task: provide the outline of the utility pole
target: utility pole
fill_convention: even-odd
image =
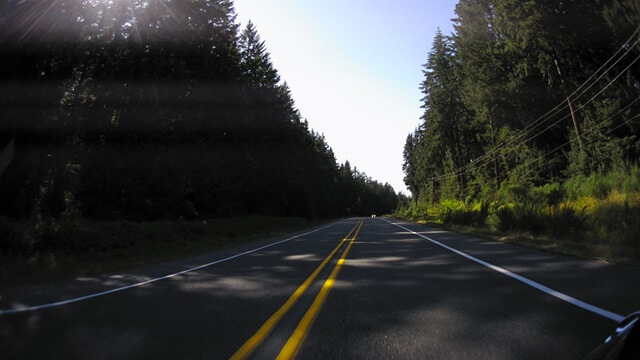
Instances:
[[[434,185],[434,181],[432,178],[431,183],[431,207],[433,207],[435,202],[435,195],[434,193],[435,189]]]
[[[491,149],[493,152],[496,148],[496,143],[495,134],[492,115],[490,111],[489,114],[489,118],[488,116],[490,132],[491,140]],[[500,179],[498,159],[499,156],[495,156],[493,160],[494,166],[494,173],[495,179],[496,189],[500,189]]]
[[[574,110],[570,98],[567,94],[565,85],[557,59],[554,56],[554,62],[561,81],[563,93],[566,98],[570,112],[575,131],[579,146],[581,152],[584,152],[584,149],[580,133],[579,126],[576,119]]]

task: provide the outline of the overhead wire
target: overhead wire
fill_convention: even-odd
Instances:
[[[522,138],[529,132],[561,112],[569,106],[565,100],[521,130],[513,137],[509,140],[477,158],[473,161],[461,167],[446,174],[430,177],[425,180],[437,180],[453,176],[464,175],[474,170],[466,170],[472,167],[477,168],[483,166],[516,149],[516,147],[489,159],[482,164],[477,166],[478,162],[494,154],[512,144]],[[633,39],[640,31],[640,27],[638,27],[628,40],[602,65],[584,82],[568,96],[569,101],[575,101],[583,95],[596,84],[633,49],[640,43],[640,39],[636,40],[632,45],[629,45]],[[595,95],[577,109],[575,111],[581,110],[603,92],[631,67],[632,65],[640,59],[640,54],[612,80]],[[627,49],[621,57],[620,57],[612,64],[592,83],[572,100],[570,98],[580,91],[590,81],[620,53],[625,48]],[[570,116],[570,114],[563,117],[536,134],[526,139],[523,143],[525,143],[540,135]]]
[[[524,166],[526,166],[541,160],[565,147],[566,145],[570,144],[572,140],[569,140],[544,154],[539,156],[535,159],[530,160],[524,163]],[[614,127],[609,129],[605,132],[600,135],[606,136],[612,132],[627,124],[631,123],[634,119],[640,118],[640,113],[639,113],[626,120]],[[636,102],[640,101],[640,96],[614,114],[601,121],[600,124],[601,125],[607,121],[612,119],[619,115],[630,108]],[[555,157],[533,167],[529,170],[536,170],[566,155],[565,154],[561,154],[555,156]],[[584,134],[590,134],[600,129],[599,128],[595,128],[583,133]],[[596,141],[596,139],[593,139],[586,142],[586,144],[590,144]]]
[[[561,103],[556,106],[556,108],[562,104],[564,104],[561,109],[560,109],[551,115],[545,118],[541,117],[534,121],[518,133],[515,138],[511,140],[496,151],[506,147],[512,143],[518,140],[527,133],[540,125],[544,122],[558,114],[570,106],[564,99]],[[613,64],[599,76],[596,80],[573,99],[570,98],[581,88],[587,83],[585,81],[580,87],[567,97],[571,103],[578,99],[583,95],[596,84],[606,74],[626,56],[634,47],[640,43],[640,38]],[[589,78],[592,79],[595,73]],[[565,119],[569,116],[566,116],[561,119]],[[612,83],[610,82],[607,87]],[[589,102],[593,100],[592,98]],[[638,60],[636,59],[634,62]],[[627,67],[624,71],[626,71]]]
[[[441,175],[427,179],[428,180],[437,179],[459,174],[460,171],[476,165],[477,160],[478,162],[482,159],[490,156],[510,145],[519,139],[538,125],[536,125],[528,129],[526,128],[517,133],[515,137],[507,141],[506,143],[493,148],[493,149],[479,157],[474,159],[476,162],[470,163],[463,166],[458,169],[446,174]],[[589,89],[598,81],[614,66],[623,58],[621,57],[598,78],[595,83],[592,84],[575,98],[574,101],[584,94]],[[539,118],[532,123],[541,123],[551,118],[559,113],[565,109],[570,105],[566,104],[560,109],[551,115],[547,118],[544,118],[545,116]],[[557,121],[552,125],[547,127],[543,132],[554,126],[561,121],[567,118],[570,114]],[[623,55],[623,57],[635,46],[640,42],[640,38]],[[504,154],[501,154],[489,160],[485,164],[495,160]],[[593,101],[593,98],[586,103],[581,106],[578,110],[582,109],[585,105]],[[629,68],[633,64],[631,64],[622,72],[616,78],[616,79]],[[524,141],[526,142],[530,140],[535,137],[541,134],[539,133],[534,136]],[[553,108],[555,109],[566,101],[564,101]],[[605,90],[601,90],[596,96],[600,94],[600,93]],[[548,114],[553,111],[553,109],[546,113]],[[634,63],[638,60],[637,58],[632,62]],[[611,85],[611,81],[605,88]],[[532,126],[531,123],[528,127]],[[578,91],[574,91],[574,95],[575,93]]]
[[[630,108],[632,105],[640,100],[640,96],[614,114],[601,121],[600,120],[600,125],[611,119],[619,115]],[[552,153],[561,149],[567,145],[571,142],[571,139],[542,156],[541,157],[545,157]],[[640,115],[636,115],[617,126],[611,130],[612,131],[628,123],[632,120],[636,118]],[[464,172],[457,175],[464,175],[469,173],[473,170],[471,170]],[[590,130],[582,134],[589,134],[595,130]],[[486,163],[479,166],[484,166],[489,163]],[[609,131],[605,134],[608,134],[610,131]],[[588,141],[587,144],[591,144]],[[539,158],[533,161],[541,159]]]
[[[629,124],[632,121],[640,117],[640,113],[630,118],[605,132],[601,135],[605,136],[625,125]],[[571,139],[562,145],[547,153],[538,157],[537,159],[529,161],[527,165],[531,163],[539,160],[559,150],[571,142]],[[560,154],[552,159],[547,161],[532,168],[533,171],[556,160],[560,158],[566,154]],[[596,139],[594,139],[586,142],[590,144],[596,141]],[[636,99],[636,100],[640,99],[640,98]]]
[[[495,147],[486,153],[475,159],[475,161],[488,157],[516,141],[530,131],[547,120],[552,118],[570,106],[564,100],[546,113],[535,120],[517,133],[515,138],[510,139],[505,143]],[[584,82],[572,93],[567,97],[569,98],[574,95],[588,83],[591,79],[620,53],[624,49],[628,46],[631,41],[640,31],[640,27],[638,27],[631,37],[602,65]],[[574,101],[578,99],[592,87],[633,49],[633,47],[640,43],[640,38],[634,44],[628,47],[626,52],[613,64],[608,68],[590,85],[572,100]],[[473,164],[469,163],[456,170],[457,171],[463,170],[469,167],[473,166]],[[445,175],[448,176],[454,172]]]
[[[640,54],[634,60],[611,81],[602,89],[595,95],[585,103],[580,106],[576,111],[583,109],[612,84],[623,74],[636,62],[640,59]],[[530,137],[523,141],[522,144],[526,143],[545,132],[562,121],[568,118],[571,114],[568,114],[545,128],[545,129]],[[517,147],[514,147],[486,161],[482,164],[476,165],[476,169],[482,167],[511,152],[517,149]],[[433,179],[435,180],[444,178],[455,175],[463,175],[471,172],[472,170],[462,172],[458,172],[442,175],[428,179],[429,180]]]

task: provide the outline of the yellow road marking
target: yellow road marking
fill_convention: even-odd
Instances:
[[[342,265],[362,226],[362,220],[359,224],[358,229],[341,256],[330,275],[324,283],[320,291],[312,304],[280,352],[276,359],[279,360],[287,360],[295,358],[311,327],[316,317],[323,305],[330,290],[334,284]]]
[[[244,359],[254,351],[257,346],[261,344],[281,319],[293,306],[309,287],[318,275],[339,249],[349,238],[354,231],[362,223],[362,219],[358,224],[355,225],[347,235],[323,261],[309,277],[303,282],[283,305],[262,325],[254,335],[250,338],[232,355],[230,359],[235,360],[240,359]]]

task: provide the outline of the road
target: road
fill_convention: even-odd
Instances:
[[[302,359],[326,358],[467,359],[582,359],[615,328],[617,318],[640,308],[640,269],[550,254],[391,219],[377,218],[352,218],[293,234],[125,273],[0,291],[0,358],[5,359],[168,359],[287,358],[293,356]]]

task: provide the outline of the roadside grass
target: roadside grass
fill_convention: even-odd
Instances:
[[[506,243],[516,244],[545,251],[610,262],[640,265],[640,193],[623,193],[612,191],[608,195],[600,197],[584,196],[551,205],[535,203],[480,204],[448,203],[422,210],[410,209],[397,213],[395,217],[415,222],[443,228],[453,231],[488,238]]]
[[[249,216],[245,217],[214,219],[203,221],[165,221],[143,222],[119,221],[100,221],[77,218],[40,218],[17,222],[0,217],[0,286],[11,286],[119,271],[141,266],[199,254],[205,252],[292,232],[317,225],[323,222],[294,217]]]

